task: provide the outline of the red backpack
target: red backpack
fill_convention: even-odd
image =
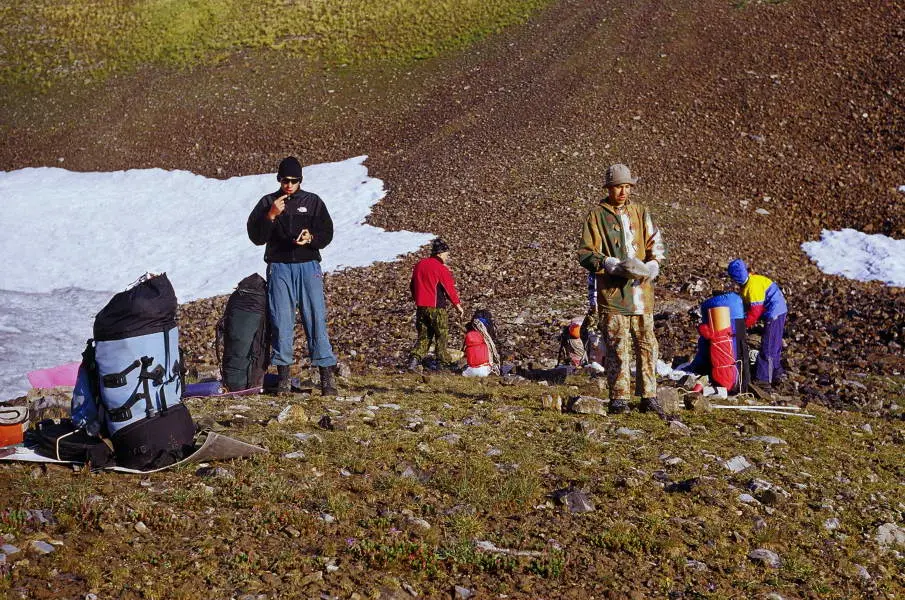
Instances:
[[[471,330],[466,333],[464,343],[464,353],[469,367],[475,368],[490,365],[490,361],[489,350],[482,334],[476,330]]]

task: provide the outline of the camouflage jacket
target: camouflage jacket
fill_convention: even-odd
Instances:
[[[609,274],[604,271],[604,260],[608,257],[614,257],[620,260],[635,257],[645,262],[656,259],[661,267],[666,257],[665,247],[659,230],[654,224],[650,214],[644,206],[630,201],[622,207],[617,208],[604,201],[590,211],[583,226],[578,257],[580,264],[597,276],[597,301],[599,310],[627,315],[653,314],[653,284],[649,281],[641,282]]]

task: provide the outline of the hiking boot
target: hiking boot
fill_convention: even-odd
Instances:
[[[421,361],[417,356],[412,356],[409,361],[407,368],[408,371],[413,372],[419,371],[421,367]]]
[[[613,415],[619,414],[623,414],[629,412],[628,402],[623,399],[614,399],[610,400],[608,408],[606,413]]]
[[[290,369],[290,365],[277,365],[278,380],[276,390],[276,394],[287,394],[291,393]]]
[[[642,398],[640,403],[639,410],[641,413],[654,412],[661,418],[668,421],[667,415],[657,399],[658,398]]]
[[[333,366],[327,367],[319,367],[320,382],[321,392],[322,396],[336,396],[338,393],[334,379]]]

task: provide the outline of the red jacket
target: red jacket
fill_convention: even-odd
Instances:
[[[447,306],[447,298],[454,306],[461,303],[455,287],[455,282],[452,274],[448,267],[436,255],[420,260],[413,269],[410,285],[413,300],[418,307],[434,307],[441,308]]]

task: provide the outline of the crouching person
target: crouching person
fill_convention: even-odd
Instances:
[[[288,393],[290,389],[290,366],[294,361],[293,349],[296,309],[300,312],[308,347],[311,364],[319,368],[321,391],[323,395],[337,395],[333,370],[337,362],[328,335],[326,323],[326,307],[320,251],[333,241],[333,222],[325,205],[318,195],[300,189],[303,168],[295,157],[287,157],[280,163],[277,178],[280,184],[280,189],[262,197],[252,211],[247,222],[248,236],[255,245],[266,245],[264,260],[268,265],[268,309],[272,330],[272,364],[278,366],[278,393]]]

